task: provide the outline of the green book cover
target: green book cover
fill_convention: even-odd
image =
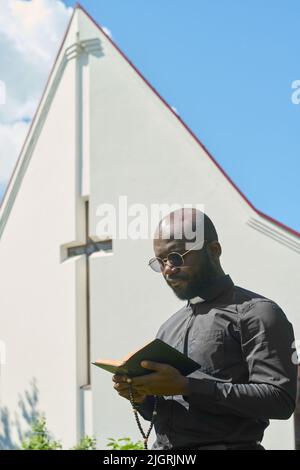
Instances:
[[[93,364],[111,373],[119,375],[126,375],[133,377],[153,373],[153,371],[144,368],[140,365],[141,361],[145,360],[167,364],[177,369],[182,375],[186,376],[193,372],[201,367],[198,363],[191,359],[163,341],[159,339],[155,339],[136,352],[129,355],[121,361],[109,360],[96,360]]]

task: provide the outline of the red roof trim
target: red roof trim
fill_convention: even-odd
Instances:
[[[80,3],[76,4],[67,29],[56,57],[55,61],[48,78],[46,85],[29,130],[13,172],[6,189],[0,207],[1,208],[13,178],[21,156],[35,121],[42,101],[44,97],[53,71],[56,65],[57,61],[70,28],[76,8],[81,9],[90,19],[93,23],[106,37],[112,45],[135,71],[146,84],[168,108],[181,123],[190,134],[205,152],[211,160],[217,167],[228,181],[235,189],[249,206],[260,216],[272,223],[287,231],[300,239],[300,232],[297,231],[256,209],[247,197],[242,192],[211,154],[208,150],[194,133],[158,92],[148,81],[128,58],[107,34],[95,20],[85,9]]]

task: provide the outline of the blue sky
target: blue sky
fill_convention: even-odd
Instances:
[[[200,139],[256,208],[300,232],[300,183],[300,141],[299,137],[300,106],[292,103],[292,82],[300,78],[300,39],[299,32],[300,2],[296,0],[285,2],[277,0],[113,0],[82,0],[82,4],[98,22],[111,30],[113,39],[171,106],[176,107],[181,117]],[[66,5],[73,6],[75,2],[65,1]]]
[[[299,137],[300,107],[291,102],[291,83],[300,77],[300,44],[299,27],[300,1],[256,0],[247,1],[233,0],[153,0],[149,1],[133,0],[84,0],[80,3],[92,14],[98,22],[111,30],[115,41],[171,105],[177,108],[181,116],[207,147],[239,187],[257,208],[293,228],[300,230],[300,141]]]

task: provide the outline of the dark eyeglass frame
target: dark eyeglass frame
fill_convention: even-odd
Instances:
[[[177,252],[172,252],[168,254],[167,258],[163,259],[159,257],[154,257],[149,260],[148,265],[152,270],[159,273],[163,272],[164,269],[167,261],[171,267],[182,268],[184,265],[184,256],[191,251],[195,250],[195,248],[201,243],[198,243],[193,247],[185,252],[185,253],[181,254]],[[180,264],[175,264],[168,258],[172,255],[176,255],[180,261]],[[160,266],[160,270],[154,269],[153,264],[157,261],[159,266]],[[203,249],[205,245],[207,240],[204,240],[203,243],[201,250]]]

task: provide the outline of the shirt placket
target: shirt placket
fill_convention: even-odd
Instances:
[[[184,343],[183,352],[187,357],[188,355],[188,345],[189,333],[193,324],[195,319],[195,315],[193,311],[192,307],[190,307],[192,311],[191,312],[187,325],[184,336]]]

